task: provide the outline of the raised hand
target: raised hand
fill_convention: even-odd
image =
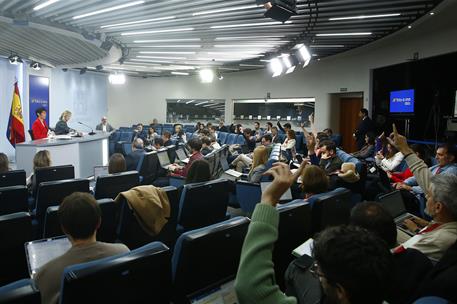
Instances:
[[[262,194],[261,203],[268,204],[274,206],[278,203],[283,194],[289,189],[298,178],[301,174],[307,163],[301,165],[299,169],[293,174],[291,172],[289,166],[283,163],[275,163],[271,169],[264,173],[264,175],[269,175],[273,176],[274,180],[265,190]]]
[[[395,124],[393,124],[393,132],[390,137],[387,138],[388,142],[392,145],[396,147],[402,154],[406,155],[414,152],[412,150],[408,145],[406,137],[403,136],[399,134]]]

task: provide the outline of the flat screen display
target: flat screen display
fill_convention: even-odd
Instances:
[[[397,114],[413,114],[414,112],[415,97],[415,93],[414,89],[408,89],[410,90],[392,91],[390,94],[390,113]]]

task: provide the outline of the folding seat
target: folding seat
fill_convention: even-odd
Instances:
[[[173,145],[166,147],[167,149],[168,156],[170,160],[170,164],[171,163],[173,164],[175,161],[177,156],[176,155],[176,145]]]
[[[180,176],[170,176],[169,178],[169,182],[170,186],[178,188],[184,185],[185,183],[185,178]]]
[[[121,132],[118,130],[116,130],[116,131],[110,134],[109,141],[109,153],[110,155],[114,153],[115,152],[115,148],[116,144],[120,139]]]
[[[5,286],[0,287],[0,303],[7,304],[35,304],[40,303],[41,299],[39,290],[35,287],[33,279],[23,279],[12,283]]]
[[[249,223],[249,219],[242,217],[238,217],[206,227],[184,233],[179,238],[174,249],[172,261],[172,272],[174,296],[174,303],[182,303],[185,297],[195,292],[236,274],[239,263],[242,247]]]
[[[0,174],[0,188],[14,186],[25,186],[26,184],[26,172],[23,170],[17,170],[13,171],[10,171],[3,173]]]
[[[0,215],[4,215],[19,212],[28,212],[28,190],[26,186],[13,186],[9,187],[0,188]]]
[[[246,140],[243,135],[242,136],[241,134],[237,136],[235,142],[235,144],[241,145],[245,145],[246,144]]]
[[[179,206],[178,225],[178,231],[186,231],[203,227],[225,220],[229,197],[229,184],[228,180],[222,179],[217,180],[204,183],[198,183],[185,185],[181,194]]]
[[[130,248],[137,248],[145,244],[155,241],[160,241],[171,247],[173,247],[177,237],[176,230],[179,208],[179,197],[178,190],[174,187],[171,186],[162,188],[166,193],[168,197],[170,205],[170,217],[166,225],[163,227],[161,232],[156,236],[151,236],[145,232],[138,222],[134,214],[133,210],[131,210],[125,200],[122,201],[120,207],[120,218],[117,230],[118,238]]]
[[[189,140],[193,137],[193,133],[191,132],[186,132],[186,136],[187,142]]]
[[[36,198],[36,192],[39,186],[42,182],[46,182],[63,180],[74,179],[75,177],[74,169],[73,165],[65,165],[63,166],[56,166],[40,168],[35,169],[35,172],[32,179],[33,188],[33,192],[32,196]]]
[[[331,140],[335,143],[337,147],[340,147],[342,143],[342,135],[339,134],[335,134],[331,136]]]
[[[102,218],[101,225],[97,233],[97,240],[105,242],[114,242],[116,239],[116,231],[117,227],[116,216],[116,205],[112,199],[103,199],[97,201],[100,207],[102,214]],[[59,206],[52,206],[47,209],[45,217],[43,234],[43,238],[49,238],[64,235],[61,228],[58,218],[58,210]]]
[[[256,183],[250,183],[246,181],[240,181],[242,180],[236,182],[236,191],[237,201],[239,204],[242,211],[247,214],[251,214],[254,211],[256,204],[260,202],[261,198],[261,193],[262,195],[260,184]]]
[[[157,174],[158,169],[154,159],[156,159],[158,164],[157,153],[154,151],[152,152],[145,153],[142,161],[141,164],[139,163],[137,172],[138,171],[140,176],[141,184],[145,185],[147,184],[151,184],[154,180]]]
[[[216,158],[216,152],[218,151],[212,151],[212,152],[204,156],[204,158],[209,164],[210,170],[211,176],[213,172],[214,171]]]
[[[95,191],[94,195],[96,199],[108,198],[115,199],[120,192],[127,191],[134,187],[139,186],[139,173],[136,171],[129,171],[127,172],[117,173],[98,177],[96,184]]]
[[[236,134],[230,133],[232,134],[228,134],[226,142],[227,143],[225,144],[232,145],[236,143],[236,139],[238,135]]]
[[[278,205],[277,209],[279,213],[278,239],[274,246],[273,259],[277,281],[282,287],[283,283],[284,274],[288,266],[293,259],[292,251],[310,238],[312,230],[311,229],[312,222],[311,217],[311,205],[305,201],[298,200],[282,205]]]
[[[32,220],[30,214],[25,212],[16,213],[2,216],[0,216],[0,267],[1,271],[0,280],[0,286],[28,276],[28,272],[24,246],[25,243],[33,239],[32,224]]]
[[[60,297],[60,304],[101,303],[146,303],[169,304],[171,292],[170,253],[169,248],[160,242],[154,242],[129,252],[85,263],[73,265],[65,268],[62,278]]]
[[[47,208],[53,206],[58,206],[66,197],[75,192],[83,192],[88,193],[90,192],[88,179],[75,179],[71,180],[67,180],[47,182],[41,183],[38,188],[35,207],[35,217],[38,222],[38,230],[41,236],[44,225],[44,221],[46,213]]]

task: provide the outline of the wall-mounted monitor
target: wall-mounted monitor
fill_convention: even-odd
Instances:
[[[407,90],[394,91],[390,92],[390,114],[414,114],[415,98],[415,89],[409,89]]]

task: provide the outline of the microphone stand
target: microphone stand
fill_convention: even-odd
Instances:
[[[78,124],[82,125],[90,129],[91,131],[91,132],[87,134],[91,136],[92,136],[96,134],[93,130],[93,128],[88,125],[81,122],[78,122]]]

